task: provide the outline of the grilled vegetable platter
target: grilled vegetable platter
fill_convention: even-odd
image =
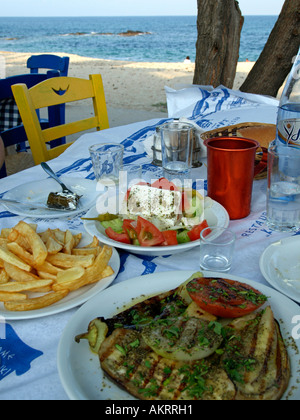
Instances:
[[[168,400],[277,400],[282,398],[299,399],[299,391],[296,378],[300,360],[297,340],[292,338],[291,317],[297,315],[298,306],[274,290],[260,284],[235,277],[221,278],[215,273],[194,273],[186,271],[160,273],[147,276],[147,281],[143,282],[144,276],[115,285],[101,293],[78,311],[64,333],[59,347],[58,367],[63,385],[71,399],[123,399]]]

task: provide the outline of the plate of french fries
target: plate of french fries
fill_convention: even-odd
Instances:
[[[118,252],[113,248],[106,245],[102,245],[97,238],[84,233],[76,233],[70,230],[50,229],[40,232],[37,225],[21,221],[12,228],[2,228],[0,236],[0,315],[8,319],[25,319],[41,317],[64,311],[80,305],[110,285],[117,275],[120,267],[120,260]]]

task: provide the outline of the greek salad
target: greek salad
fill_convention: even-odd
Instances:
[[[164,178],[161,178],[150,185],[143,182],[133,186],[128,190],[120,214],[116,215],[108,214],[101,214],[96,218],[101,224],[105,230],[105,234],[111,239],[126,244],[145,247],[164,246],[172,246],[198,240],[200,239],[200,234],[203,229],[208,228],[208,224],[204,217],[204,197],[196,190],[191,189],[187,190],[181,190],[173,183]]]

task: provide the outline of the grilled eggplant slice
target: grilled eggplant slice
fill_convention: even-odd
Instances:
[[[203,360],[190,363],[169,360],[158,355],[145,343],[140,333],[136,331],[125,329],[116,329],[105,341],[98,352],[102,369],[118,384],[125,388],[131,395],[144,400],[190,400],[194,399],[231,400],[235,398],[236,390],[224,369],[214,365],[212,360]]]
[[[290,373],[289,359],[287,353],[281,334],[279,326],[276,321],[269,305],[265,310],[257,314],[255,318],[248,317],[238,320],[230,325],[233,331],[234,338],[226,347],[226,351],[222,358],[222,362],[227,372],[237,388],[237,399],[262,400],[270,399],[275,400],[281,398],[288,384]]]

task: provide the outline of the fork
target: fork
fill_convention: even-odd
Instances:
[[[73,197],[77,199],[81,197],[79,196],[67,187],[59,178],[49,166],[47,163],[43,162],[42,161],[41,166],[45,172],[49,175],[60,184],[63,193],[73,195]]]

